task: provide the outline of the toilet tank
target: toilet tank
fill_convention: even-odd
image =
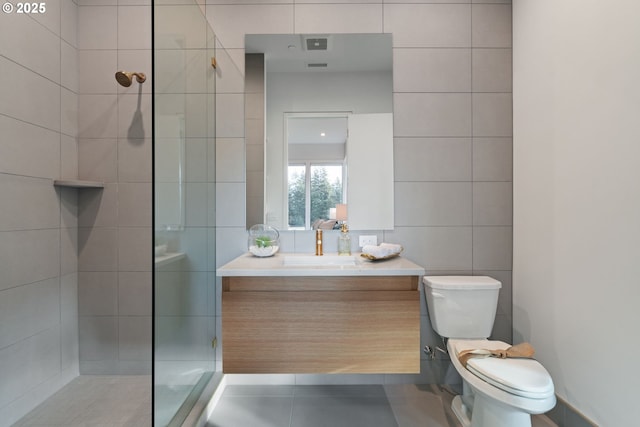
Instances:
[[[499,292],[501,285],[499,281],[487,276],[424,276],[423,281],[429,316],[433,328],[441,337],[464,339],[483,339],[490,336],[495,318]]]

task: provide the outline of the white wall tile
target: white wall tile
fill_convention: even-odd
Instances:
[[[59,256],[60,234],[58,229],[42,229],[38,230],[12,231],[0,232],[0,264],[3,268],[0,278],[0,289],[5,289],[50,278],[57,277],[59,273]]]
[[[60,205],[61,219],[60,228],[76,228],[78,224],[77,218],[78,216],[78,193],[77,189],[60,187],[58,189],[60,196]]]
[[[117,12],[117,49],[151,49],[151,42],[152,38],[150,10],[148,6],[120,6]]]
[[[74,179],[78,177],[78,146],[76,138],[65,135],[60,135],[60,172],[58,176],[61,178]]]
[[[79,89],[81,94],[116,94],[117,82],[114,75],[117,70],[117,50],[103,50],[78,50],[78,56],[79,78]]]
[[[513,159],[512,138],[473,138],[473,177],[474,181],[511,181],[513,173],[512,167]]]
[[[384,4],[384,33],[393,33],[393,47],[471,47],[471,5],[459,4]]]
[[[422,137],[426,136],[441,137],[460,137],[471,136],[472,125],[471,108],[471,95],[467,93],[395,93],[394,98],[394,135],[400,137]]]
[[[211,336],[208,332],[208,321],[206,317],[200,316],[158,316],[156,319],[156,342],[155,357],[159,360],[205,360],[212,359],[213,355],[213,350],[211,347]]]
[[[15,118],[56,131],[60,131],[60,87],[52,81],[37,74],[3,57],[0,60],[0,75],[12,77],[0,79],[0,91],[3,95],[0,99],[0,113]]]
[[[294,12],[295,16],[294,23],[296,33],[308,34],[315,33],[379,33],[383,31],[383,14],[382,3],[378,4],[333,4],[329,5],[317,4],[296,4]]]
[[[117,305],[118,277],[116,272],[80,272],[78,275],[78,314],[81,316],[112,316],[117,314]]]
[[[61,36],[61,18],[60,20],[62,6],[63,5],[59,4],[63,2],[45,2],[45,12],[36,14],[35,13],[30,15],[34,20],[38,22],[52,32],[57,36]]]
[[[118,314],[126,316],[150,316],[152,313],[152,277],[151,272],[118,272]]]
[[[118,336],[119,344],[119,360],[143,360],[150,361],[152,353],[151,347],[152,341],[152,320],[151,316],[119,316],[118,320],[119,324],[119,332]]]
[[[429,270],[472,270],[472,227],[396,227],[392,232],[385,232],[385,241],[401,243],[404,247],[403,255]]]
[[[292,4],[283,5],[274,4],[272,5],[214,5],[207,7],[206,13],[208,22],[215,31],[220,43],[227,48],[244,48],[244,34],[290,34],[294,32],[294,8]],[[296,28],[296,32],[301,31]]]
[[[207,78],[209,70],[211,67],[207,49],[200,49],[180,50],[174,49],[172,50],[158,50],[155,57],[156,61],[157,90],[161,93],[206,93],[207,89]]]
[[[61,42],[61,75],[60,82],[62,86],[73,92],[77,93],[79,88],[79,76],[78,53],[76,48],[64,41]]]
[[[79,132],[78,136],[82,138],[116,138],[118,133],[117,95],[80,95],[78,98],[78,122]]]
[[[186,182],[207,182],[207,169],[208,165],[207,156],[207,140],[203,138],[190,138],[185,141],[186,171],[185,176],[186,178]]]
[[[218,226],[246,226],[245,217],[243,210],[245,197],[245,183],[218,183],[216,186],[216,221]],[[238,212],[242,212],[241,216]]]
[[[216,226],[216,183],[207,183],[207,198],[208,202],[207,213],[207,226]]]
[[[152,187],[150,183],[118,183],[118,226],[123,227],[150,227],[152,222]]]
[[[123,138],[137,139],[150,138],[152,135],[152,117],[151,96],[147,94],[122,94],[118,95],[118,137]]]
[[[395,211],[395,226],[470,226],[472,222],[472,188],[471,183],[449,182],[397,182],[395,186],[394,199]]]
[[[69,136],[76,137],[78,134],[78,96],[73,92],[63,87],[60,90],[60,127],[62,134]]]
[[[208,215],[207,211],[208,207],[208,183],[200,182],[202,183],[186,183],[185,187],[186,215],[186,226],[191,227],[206,227],[208,222]]]
[[[61,236],[60,249],[60,275],[63,276],[75,273],[78,269],[78,260],[77,256],[78,248],[78,232],[76,227],[72,227],[68,228],[61,228],[60,231]]]
[[[61,369],[64,370],[73,366],[78,366],[79,356],[78,317],[78,288],[77,290],[78,276],[76,273],[61,276],[60,281],[61,294],[60,299],[60,309],[61,313],[60,320],[61,364]]]
[[[57,83],[60,83],[60,42],[58,38],[53,36],[49,30],[26,14],[22,15],[16,14],[9,15],[5,13],[0,30],[0,49],[4,56],[28,69]],[[9,80],[14,80],[15,76]]]
[[[417,48],[394,48],[393,53],[394,66],[393,71],[393,88],[394,92],[469,92],[471,88],[471,49]]]
[[[111,183],[117,181],[117,139],[109,138],[111,139],[80,139],[78,142],[78,157],[79,169],[78,171],[80,179],[100,181]]]
[[[118,344],[117,335],[118,331],[117,322],[117,317],[113,316],[79,316],[79,353],[80,361],[103,361],[116,360],[118,352]]]
[[[474,47],[489,47],[508,48],[512,46],[512,8],[510,4],[477,4],[472,6],[472,25],[473,29],[472,38]]]
[[[0,126],[4,138],[0,146],[0,172],[53,179],[58,179],[60,171],[60,148],[59,143],[60,135],[53,131],[0,115]]]
[[[195,5],[160,5],[156,4],[154,8],[155,12],[155,25],[156,49],[174,49],[185,48],[189,49],[200,48],[206,48],[207,36],[207,25],[206,21],[202,16],[199,6]]]
[[[207,290],[207,272],[167,272],[163,271],[156,273],[156,314],[160,316],[181,316],[194,315],[203,316],[207,314],[208,297]]]
[[[79,249],[78,266],[79,271],[116,271],[117,267],[118,247],[117,243],[118,237],[116,228],[96,227],[79,227],[78,232],[78,245]]]
[[[512,198],[513,187],[511,182],[475,182],[473,185],[473,224],[483,226],[508,226],[512,225],[513,208],[513,196]]]
[[[473,73],[473,92],[512,92],[512,71],[511,67],[512,59],[512,53],[511,49],[495,49],[485,48],[481,49],[472,49]]]
[[[208,130],[208,122],[210,122],[209,117],[215,117],[212,110],[210,110],[208,103],[207,95],[203,94],[187,94],[184,98],[185,102],[184,106],[185,116],[185,133],[187,138],[202,138],[207,136]]]
[[[149,271],[152,267],[152,261],[153,235],[151,227],[130,227],[124,228],[122,227],[118,229],[118,271]]]
[[[244,139],[240,138],[217,138],[216,143],[216,158],[217,160],[215,169],[216,173],[216,182],[243,182],[245,179],[245,168],[238,168],[237,165],[244,164],[245,148]]]
[[[152,166],[153,160],[151,155],[152,145],[152,138],[138,139],[119,138],[118,141],[118,182],[151,182],[153,177],[152,174]]]
[[[247,245],[247,235],[246,226],[244,225],[240,227],[222,227],[216,228],[216,267],[220,267],[248,250]]]
[[[63,1],[61,4],[61,14],[60,18],[61,24],[61,38],[66,42],[75,48],[77,48],[78,13],[78,6],[75,2]]]
[[[471,181],[472,145],[471,138],[396,138],[394,142],[394,172],[396,182],[401,181]]]
[[[216,97],[216,138],[231,137],[237,138],[244,136],[244,97],[240,94],[218,94]]]
[[[215,55],[218,65],[215,71],[208,67],[209,78],[215,78],[215,87],[216,93],[239,93],[243,92],[245,84],[245,53],[244,49],[227,49],[222,46],[216,46]],[[209,56],[214,56],[214,52],[210,49]]]
[[[31,229],[57,228],[60,223],[60,213],[57,193],[50,180],[37,178],[24,177],[16,175],[0,174],[0,200],[6,201],[0,212],[0,231],[7,231]]]
[[[4,380],[0,381],[0,407],[3,407],[29,390],[59,372],[60,366],[60,331],[58,326],[54,325],[53,327],[19,342],[12,346],[0,350],[0,377]]]
[[[78,49],[118,49],[117,34],[118,29],[117,22],[117,6],[79,6],[78,11]]]
[[[474,227],[473,232],[473,266],[474,270],[480,269],[487,270],[511,270],[512,266],[512,227],[488,227]]]
[[[512,135],[512,97],[511,93],[473,93],[473,135],[490,137],[503,136],[507,137]]]
[[[24,339],[46,330],[59,323],[60,315],[60,285],[58,276],[43,281],[16,287],[1,291],[0,306],[0,322],[3,326],[0,332],[0,348],[8,347]]]

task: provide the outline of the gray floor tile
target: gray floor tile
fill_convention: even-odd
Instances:
[[[294,396],[294,385],[227,385],[224,391],[225,396],[248,396],[263,395],[286,396]]]
[[[295,387],[295,396],[359,396],[363,397],[386,396],[384,388],[382,385],[300,385]]]
[[[301,396],[295,395],[291,427],[369,427],[373,426],[380,427],[398,427],[398,426],[386,396],[377,396],[367,397],[350,395],[334,396]]]
[[[208,421],[206,427],[288,427],[290,423],[293,396],[275,396],[271,395],[237,396],[223,394]]]

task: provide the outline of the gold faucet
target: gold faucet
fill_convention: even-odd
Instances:
[[[317,231],[316,229],[316,251],[315,255],[318,256],[322,256],[323,254],[323,249],[322,244],[323,246],[322,235],[322,230],[318,229]]]

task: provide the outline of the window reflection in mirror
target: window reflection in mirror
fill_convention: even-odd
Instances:
[[[341,202],[349,204],[349,224],[352,229],[393,229],[393,217],[392,43],[390,34],[338,34],[310,35],[247,35],[245,39],[245,132],[247,152],[247,227],[257,223],[265,223],[280,229],[310,229],[317,220],[330,220],[330,209]],[[319,132],[316,125],[324,115],[330,119],[340,115],[346,124],[344,141],[322,146],[311,137]],[[335,172],[329,173],[329,166],[341,168],[340,197],[318,196],[322,192],[313,189],[314,169],[318,178],[326,172],[328,188],[335,184]],[[369,123],[365,133],[350,129],[368,117],[376,124],[385,124],[382,128],[373,130]],[[305,174],[290,172],[303,165]],[[301,183],[302,175],[305,181],[303,199]],[[292,140],[297,135],[303,140]],[[300,126],[298,133],[292,130]],[[289,179],[295,175],[296,181]]]

